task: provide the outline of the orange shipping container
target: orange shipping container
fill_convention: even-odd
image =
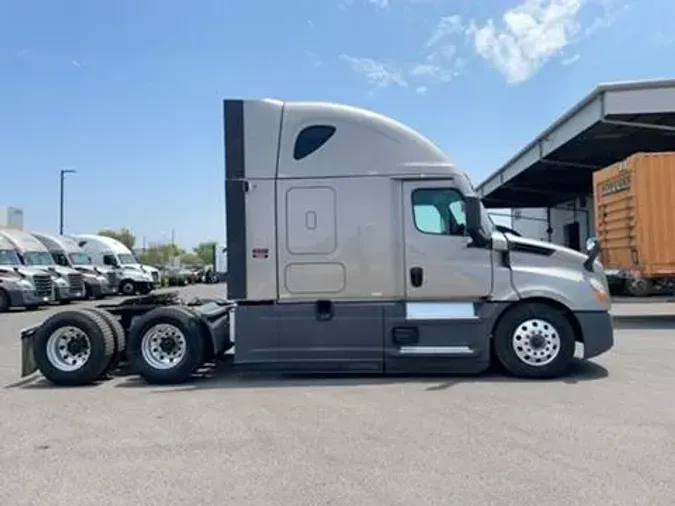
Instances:
[[[601,259],[606,269],[620,269],[629,271],[634,278],[666,278],[675,277],[675,152],[658,153],[639,153],[595,173],[593,179],[596,231],[602,247]]]

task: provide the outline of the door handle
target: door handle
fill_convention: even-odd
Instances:
[[[420,287],[423,283],[423,269],[420,267],[411,267],[410,270],[410,282],[413,287]]]

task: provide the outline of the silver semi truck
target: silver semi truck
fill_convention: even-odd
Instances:
[[[12,307],[25,307],[31,309],[54,302],[52,277],[44,270],[24,265],[19,258],[13,243],[0,234],[0,293],[0,311],[4,311]]]
[[[313,373],[479,373],[495,360],[510,374],[530,378],[549,378],[565,374],[579,342],[587,359],[598,355],[613,347],[613,331],[606,277],[597,258],[599,245],[591,240],[586,253],[501,232],[490,219],[467,176],[432,142],[408,127],[383,115],[339,104],[258,100],[225,100],[224,105],[228,271],[228,297],[221,300],[184,302],[170,295],[152,295],[93,310],[63,311],[22,332],[24,376],[39,370],[54,383],[77,384],[95,381],[123,358],[149,383],[176,383],[185,380],[199,367],[230,351],[236,368]]]
[[[28,232],[14,229],[0,230],[0,234],[12,243],[23,265],[40,269],[51,276],[54,296],[54,301],[65,304],[74,300],[83,299],[85,295],[83,278],[82,273],[68,267],[62,267],[56,264],[53,258],[45,246]]]
[[[117,295],[120,278],[118,274],[119,269],[105,266],[97,266],[93,264],[89,256],[79,246],[76,241],[69,237],[34,232],[30,233],[46,247],[57,265],[73,269],[82,273],[84,284],[84,290],[85,298],[101,299],[107,296]]]

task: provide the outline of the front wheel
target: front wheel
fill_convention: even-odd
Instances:
[[[136,294],[136,285],[134,281],[130,280],[126,280],[121,283],[120,290],[122,294],[127,296],[131,296]]]
[[[509,374],[517,377],[530,378],[555,378],[566,372],[574,355],[576,339],[573,327],[562,312],[545,304],[533,303],[526,303],[509,310],[499,321],[493,335],[495,354],[499,362]]]

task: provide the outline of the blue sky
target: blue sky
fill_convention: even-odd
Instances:
[[[86,233],[106,227],[131,227],[142,241],[168,240],[173,228],[180,244],[188,247],[203,239],[224,238],[222,103],[224,97],[267,97],[337,101],[372,108],[411,125],[434,140],[478,183],[600,82],[671,77],[675,71],[675,46],[672,27],[675,5],[672,0],[309,0],[196,0],[192,2],[165,0],[0,0],[0,204],[24,208],[26,229],[56,231],[58,226],[58,169],[75,168],[66,186],[66,231]]]

